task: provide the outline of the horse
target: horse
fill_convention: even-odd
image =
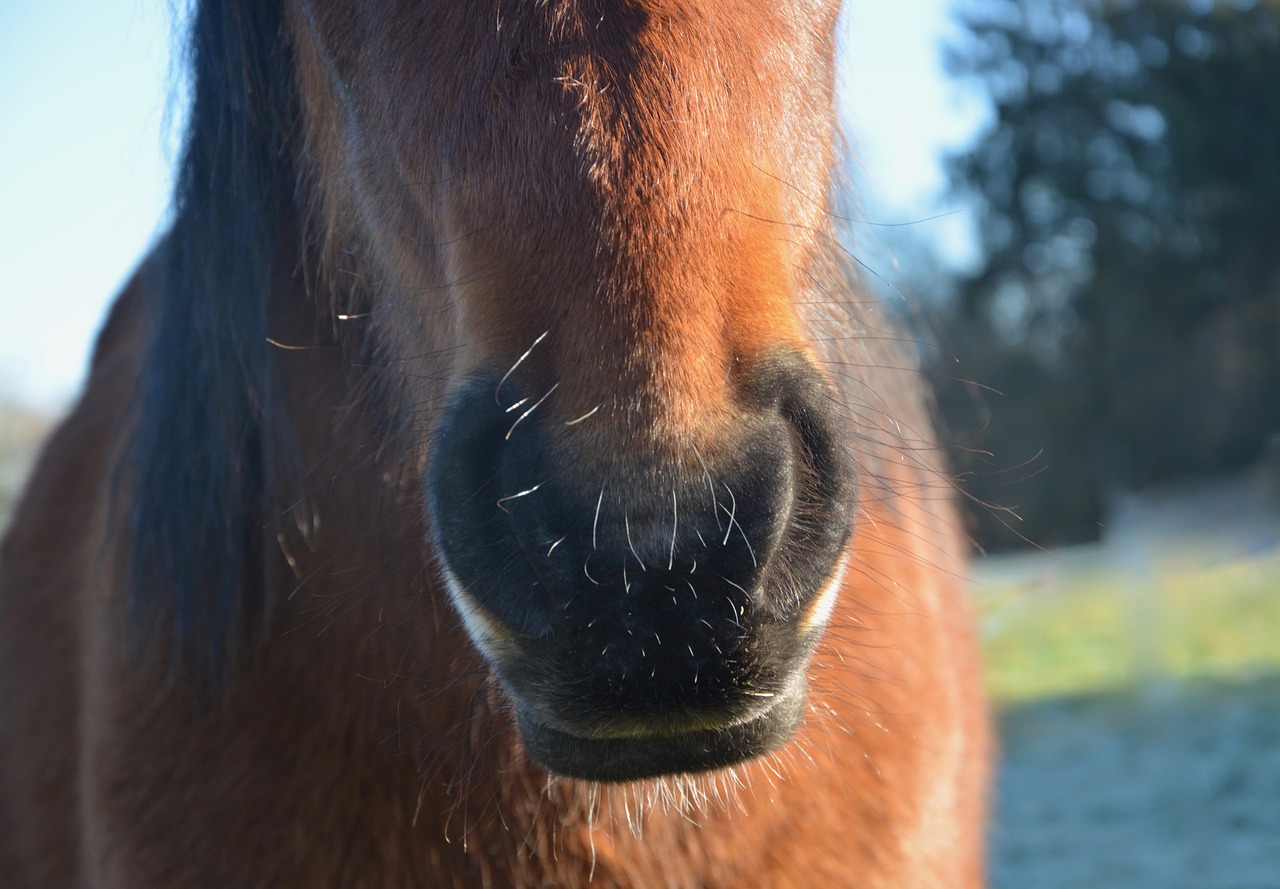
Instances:
[[[844,156],[833,107],[836,3],[810,0],[369,0],[199,0],[189,15],[190,109],[169,224],[118,296],[99,335],[83,393],[40,457],[0,551],[0,872],[15,887],[979,887],[989,735],[963,574],[963,539],[911,348],[893,312],[861,294],[833,207]]]

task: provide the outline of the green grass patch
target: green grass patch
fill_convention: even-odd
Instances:
[[[1200,571],[1169,576],[1161,586],[1167,606],[1167,642],[1162,651],[1165,666],[1177,676],[1233,675],[1280,667],[1280,556],[1249,562],[1235,562]]]
[[[1146,566],[1121,565],[1101,556],[1094,559],[1045,557],[1013,576],[980,576],[974,587],[984,642],[988,691],[996,702],[1006,704],[1045,697],[1123,690],[1152,680],[1247,676],[1280,670],[1280,555],[1273,552],[1260,557],[1234,559],[1216,564],[1191,554],[1168,554]]]

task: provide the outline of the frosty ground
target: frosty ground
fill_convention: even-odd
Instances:
[[[997,816],[992,839],[992,885],[998,889],[1270,889],[1280,888],[1280,678],[1267,677],[1231,682],[1207,681],[1135,692],[1027,703],[1009,709],[1000,718],[1003,752],[997,789]]]
[[[979,565],[977,590],[1021,590],[985,614],[989,659],[1006,657],[1025,667],[992,664],[1004,698],[996,708],[1002,748],[991,842],[991,885],[997,889],[1280,889],[1280,564],[1276,504],[1260,502],[1256,475],[1231,482],[1120,500],[1102,545],[1059,554],[1031,554]],[[1090,598],[1088,618],[1070,633],[1089,632],[1109,614],[1101,605],[1118,598],[1121,634],[1102,632],[1081,650],[1045,655],[1048,665],[1034,663],[1045,648],[1064,643],[1045,632],[1038,647],[1026,647],[1027,609],[1054,608],[1051,620],[1060,624],[1071,615],[1071,598]],[[1113,643],[1124,635],[1132,643],[1118,656]],[[1187,627],[1186,615],[1219,626]],[[1017,648],[998,648],[1000,632]],[[1167,601],[1172,589],[1181,601]]]

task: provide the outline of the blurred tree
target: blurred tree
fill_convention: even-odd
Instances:
[[[968,152],[950,159],[953,188],[979,209],[984,265],[964,281],[944,323],[944,346],[963,358],[961,374],[1004,393],[985,418],[966,389],[942,382],[941,409],[955,432],[973,449],[995,453],[998,466],[1032,459],[1043,448],[1039,472],[992,473],[978,460],[962,457],[974,496],[1012,506],[1024,521],[1014,529],[1040,543],[1063,542],[1096,534],[1101,493],[1115,485],[1139,486],[1181,475],[1238,467],[1259,455],[1268,434],[1280,430],[1280,0],[1122,2],[1118,0],[991,0],[967,5],[960,16],[966,38],[950,49],[950,70],[981,84],[995,105],[996,121]],[[996,547],[1015,539],[999,512],[982,514],[979,538]]]

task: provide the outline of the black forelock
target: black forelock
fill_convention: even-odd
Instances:
[[[181,675],[206,688],[226,687],[240,650],[268,621],[273,595],[263,553],[275,534],[275,512],[286,454],[285,425],[267,339],[272,295],[292,273],[296,245],[284,242],[295,214],[295,167],[290,155],[295,112],[289,54],[279,4],[266,0],[200,0],[191,14],[189,58],[192,103],[174,192],[172,229],[159,245],[143,283],[148,343],[134,404],[136,426],[121,482],[130,624],[147,651],[166,651],[172,678]]]

